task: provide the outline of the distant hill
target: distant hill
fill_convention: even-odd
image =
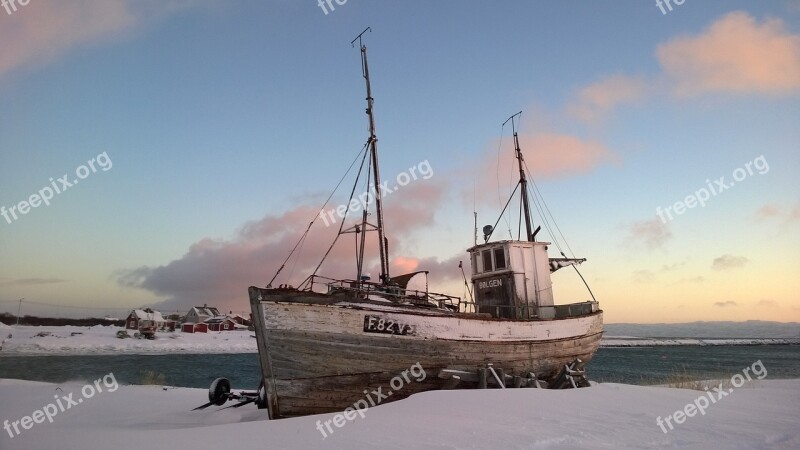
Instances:
[[[106,326],[111,325],[120,327],[125,325],[125,319],[110,320],[102,318],[86,318],[80,319],[58,318],[53,318],[39,317],[27,315],[20,317],[19,325],[38,326],[89,326],[102,325]],[[15,325],[17,320],[15,315],[8,313],[0,313],[0,324],[11,325]]]
[[[800,323],[795,322],[787,323],[754,320],[743,322],[731,322],[727,321],[679,323],[671,324],[635,324],[631,323],[605,324],[605,336],[612,336],[650,337],[655,338],[800,338]]]

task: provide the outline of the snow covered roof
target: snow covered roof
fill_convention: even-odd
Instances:
[[[165,321],[161,313],[157,311],[150,313],[140,309],[136,309],[131,312],[136,315],[139,320],[150,320],[158,322],[163,322]]]
[[[202,306],[194,306],[190,311],[190,312],[194,311],[198,316],[207,316],[212,317],[219,316],[220,314],[218,309],[214,307]]]
[[[220,323],[226,320],[234,321],[231,317],[227,316],[216,316],[205,320],[204,323]]]

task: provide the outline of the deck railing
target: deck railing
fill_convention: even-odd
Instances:
[[[521,319],[558,319],[576,317],[590,314],[599,310],[598,302],[593,301],[587,301],[569,304],[540,307],[525,304],[519,305],[499,305],[483,304],[477,305],[474,301],[444,294],[403,288],[395,285],[385,285],[378,283],[345,279],[341,280],[315,275],[310,277],[305,289],[321,293],[342,295],[347,298],[364,300],[369,299],[377,300],[382,299],[397,304],[410,304],[422,307],[430,307],[465,313],[484,313],[496,318]]]
[[[334,279],[316,275],[310,277],[308,285],[310,290],[317,292],[322,292],[330,294],[343,294],[360,299],[367,299],[372,295],[397,303],[409,303],[420,306],[429,306],[459,312],[475,312],[475,306],[472,301],[449,295],[427,291],[408,289],[393,285],[386,285],[366,281],[346,280]]]

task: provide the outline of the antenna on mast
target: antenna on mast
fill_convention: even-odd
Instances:
[[[351,41],[351,46],[354,47],[354,44],[357,39],[359,42],[359,46],[363,48],[363,45],[361,39],[363,35],[367,32],[371,32],[371,27],[367,27],[355,38]]]

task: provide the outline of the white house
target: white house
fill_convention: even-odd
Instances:
[[[202,306],[198,306],[192,307],[186,315],[183,323],[202,323],[211,318],[216,317],[221,315],[218,309],[214,307],[209,307],[205,304]]]

